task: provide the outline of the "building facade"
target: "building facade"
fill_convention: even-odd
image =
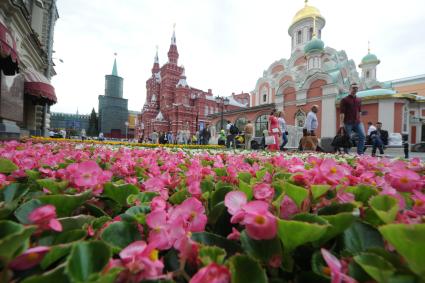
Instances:
[[[89,128],[89,123],[90,115],[78,114],[78,111],[76,114],[66,113],[55,112],[51,112],[50,121],[50,128],[54,130],[65,129],[70,135],[75,136],[80,135],[83,128],[87,132]]]
[[[157,51],[152,69],[152,75],[146,82],[146,100],[142,110],[138,134],[138,138],[145,137],[149,137],[154,130],[158,132],[172,132],[175,137],[179,131],[188,131],[192,134],[204,127],[210,122],[209,114],[221,112],[221,104],[217,103],[215,98],[211,89],[204,91],[189,85],[186,80],[185,70],[183,66],[178,65],[179,54],[177,48],[175,32],[174,30],[171,40],[170,47],[168,53],[168,62],[161,67],[159,64],[158,51]],[[249,94],[228,96],[229,104],[225,106],[224,111],[246,108],[249,106]]]
[[[377,67],[380,62],[375,54],[369,52],[361,61],[359,67],[362,74],[358,73],[354,60],[349,59],[345,51],[325,46],[322,36],[326,21],[318,9],[309,5],[307,0],[305,6],[296,13],[288,30],[291,41],[291,56],[287,59],[279,59],[272,63],[257,81],[255,88],[251,93],[251,106],[256,106],[274,103],[277,109],[284,111],[286,122],[290,125],[303,127],[306,116],[313,105],[318,105],[320,109],[318,113],[319,127],[317,133],[320,137],[331,137],[335,136],[339,123],[339,101],[348,94],[350,83],[356,83],[360,85],[360,90],[357,95],[363,100],[362,120],[365,124],[369,121],[374,122],[382,121],[384,128],[390,132],[409,133],[411,129],[409,117],[409,109],[419,104],[423,106],[422,99],[419,94],[412,94],[407,88],[402,92],[397,91],[395,84],[379,82],[377,75]]]
[[[29,134],[46,135],[50,122],[49,106],[57,102],[54,88],[50,83],[50,78],[55,74],[54,65],[52,60],[54,27],[59,16],[56,6],[56,0],[5,0],[0,2],[0,86],[0,138],[18,138]]]
[[[98,97],[99,101],[98,109],[99,113],[99,131],[103,133],[105,137],[118,138],[124,138],[128,129],[128,100],[123,97],[123,78],[118,76],[117,63],[115,58],[112,73],[113,74],[105,76],[105,94]]]

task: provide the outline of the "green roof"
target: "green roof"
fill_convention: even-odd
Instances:
[[[357,97],[362,98],[374,97],[378,96],[382,96],[395,95],[397,92],[393,90],[389,89],[368,89],[370,90],[366,90],[357,92]],[[342,98],[348,95],[348,93],[342,93],[339,98]]]
[[[324,48],[324,42],[320,39],[316,37],[312,37],[314,38],[311,40],[305,45],[304,50],[305,53],[310,53],[316,51],[322,51]]]
[[[362,62],[362,64],[370,63],[379,62],[379,61],[376,55],[371,53],[369,53],[365,56],[364,56],[361,62]]]
[[[112,73],[112,75],[117,76],[118,76],[117,68],[117,64],[116,59],[114,59],[114,63]]]

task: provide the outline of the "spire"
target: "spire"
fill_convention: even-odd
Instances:
[[[176,87],[188,87],[188,85],[186,79],[185,71],[184,66],[182,66],[183,70],[181,76],[180,74],[180,78],[177,84],[176,83]]]
[[[173,32],[171,40],[171,45],[176,45],[176,40],[175,31],[176,23],[174,23],[173,26]]]
[[[114,53],[115,58],[114,59],[114,63],[112,71],[112,75],[117,76],[118,76],[117,68],[117,64],[116,59],[117,53]]]
[[[313,38],[316,37],[317,33],[316,32],[316,17],[313,17],[313,32],[312,36]],[[306,4],[307,2],[307,0],[306,0]]]
[[[368,54],[370,54],[370,41],[368,41]]]
[[[305,2],[305,6],[309,5],[308,4],[308,0],[303,1]]]
[[[154,61],[155,64],[159,64],[158,51],[158,44],[156,47],[156,53]]]
[[[171,64],[176,64],[177,66],[177,63],[179,55],[177,49],[175,31],[175,25],[174,23],[173,30],[173,34],[171,40],[170,48],[168,52],[168,62]]]
[[[156,54],[154,59],[154,63],[152,69],[152,71],[151,69],[153,75],[156,76],[156,74],[159,74],[160,67],[159,66],[158,49],[158,44],[156,47]]]

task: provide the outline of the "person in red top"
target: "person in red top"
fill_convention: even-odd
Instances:
[[[279,150],[279,139],[281,135],[281,130],[280,130],[278,121],[277,112],[274,108],[268,118],[268,129],[269,135],[270,135],[274,136],[275,142],[276,143],[268,145],[268,149],[271,151],[274,151]]]
[[[358,136],[357,153],[360,155],[364,153],[364,146],[365,138],[364,127],[360,120],[361,112],[361,99],[356,96],[358,89],[358,85],[354,82],[350,87],[350,91],[349,95],[342,99],[340,103],[340,127],[344,127],[348,135],[350,135],[352,131],[356,132]]]

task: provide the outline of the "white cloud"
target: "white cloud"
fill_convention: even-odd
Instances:
[[[129,99],[129,109],[140,110],[144,102],[146,91],[145,81],[150,77],[156,47],[158,43],[160,64],[164,64],[167,60],[173,22],[177,23],[176,32],[179,55],[179,64],[185,65],[188,84],[204,90],[212,88],[214,94],[227,95],[233,92],[251,91],[264,70],[276,60],[290,57],[290,38],[287,31],[294,15],[304,4],[302,0],[155,0],[58,0],[59,17],[55,30],[55,43],[56,57],[64,59],[64,64],[58,63],[56,69],[58,74],[53,80],[59,102],[53,107],[52,111],[75,112],[78,107],[80,113],[89,113],[93,107],[97,110],[98,96],[104,93],[104,75],[112,73],[113,53],[118,52],[118,72],[124,79],[124,97]],[[355,1],[339,0],[309,0],[310,4],[320,9],[327,22],[321,37],[327,46],[345,50],[348,56],[358,64],[367,51],[367,41],[371,40],[371,49],[382,62],[378,67],[378,78],[382,81],[425,73],[425,40],[423,36],[425,0],[407,0],[402,3],[394,0],[359,0]]]

